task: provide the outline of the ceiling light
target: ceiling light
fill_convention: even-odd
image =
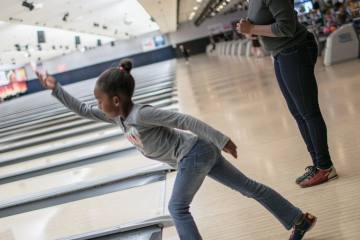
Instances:
[[[65,23],[66,22],[68,17],[69,17],[69,12],[65,13],[62,19]]]
[[[203,1],[201,0],[196,0],[197,3],[201,3]]]
[[[21,51],[21,48],[19,44],[16,44],[14,45],[17,51]]]
[[[216,14],[224,11],[224,10],[229,8],[228,4],[231,2],[235,2],[234,1],[228,0],[209,0],[200,14],[197,16],[194,22],[195,26],[200,26],[207,18],[215,16]],[[237,0],[240,1],[245,1],[243,0]],[[232,9],[233,8],[229,9],[231,11]]]
[[[126,14],[124,17],[123,22],[123,23],[128,26],[132,24],[133,22],[131,18]]]
[[[23,19],[16,18],[10,17],[9,16],[9,21],[12,21],[23,22]]]
[[[198,6],[196,6],[192,9],[195,11],[199,10],[198,9]]]
[[[22,6],[26,7],[27,8],[31,11],[34,9],[34,4],[32,3],[30,3],[25,0],[25,1],[22,2]]]
[[[191,12],[191,13],[189,17],[190,22],[194,17],[195,16],[195,12]]]

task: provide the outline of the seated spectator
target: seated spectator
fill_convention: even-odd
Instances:
[[[344,5],[341,5],[338,10],[336,18],[336,22],[338,26],[340,26],[347,23],[351,21],[351,16],[347,11]]]

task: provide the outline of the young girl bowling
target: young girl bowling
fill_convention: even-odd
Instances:
[[[173,220],[178,234],[181,240],[201,240],[202,238],[191,214],[189,208],[194,196],[199,189],[206,176],[210,177],[242,194],[247,197],[252,198],[262,205],[288,230],[293,229],[290,240],[299,240],[315,225],[316,217],[308,213],[304,213],[271,188],[250,179],[232,165],[222,156],[221,151],[227,152],[237,159],[237,147],[227,136],[203,122],[191,116],[171,111],[163,110],[147,105],[136,104],[132,101],[135,85],[134,77],[131,75],[132,61],[126,60],[121,62],[119,67],[109,68],[101,74],[96,83],[94,93],[98,103],[98,108],[79,101],[64,90],[54,77],[37,72],[37,76],[44,87],[52,90],[52,95],[68,108],[81,116],[91,119],[119,125],[128,139],[146,157],[173,165],[178,165],[178,170],[168,208]],[[178,129],[192,132],[179,131]]]

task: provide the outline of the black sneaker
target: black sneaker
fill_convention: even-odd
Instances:
[[[305,173],[301,176],[296,179],[296,184],[299,184],[310,176],[315,174],[317,170],[318,169],[314,166],[309,166],[305,168]]]
[[[293,231],[289,239],[290,240],[300,240],[304,238],[305,233],[309,231],[315,226],[317,218],[311,214],[307,213],[305,215],[304,213],[304,218],[302,222],[300,224],[296,225],[293,227]]]

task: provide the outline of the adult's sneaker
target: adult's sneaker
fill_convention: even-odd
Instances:
[[[316,171],[311,174],[304,180],[299,184],[302,188],[310,187],[321,184],[333,179],[337,178],[338,176],[334,167],[331,167],[331,168],[323,170],[324,169],[316,169]]]
[[[315,172],[316,172],[316,167],[314,166],[309,166],[305,168],[305,173],[301,176],[296,179],[296,184],[300,184],[300,183],[311,175]]]

